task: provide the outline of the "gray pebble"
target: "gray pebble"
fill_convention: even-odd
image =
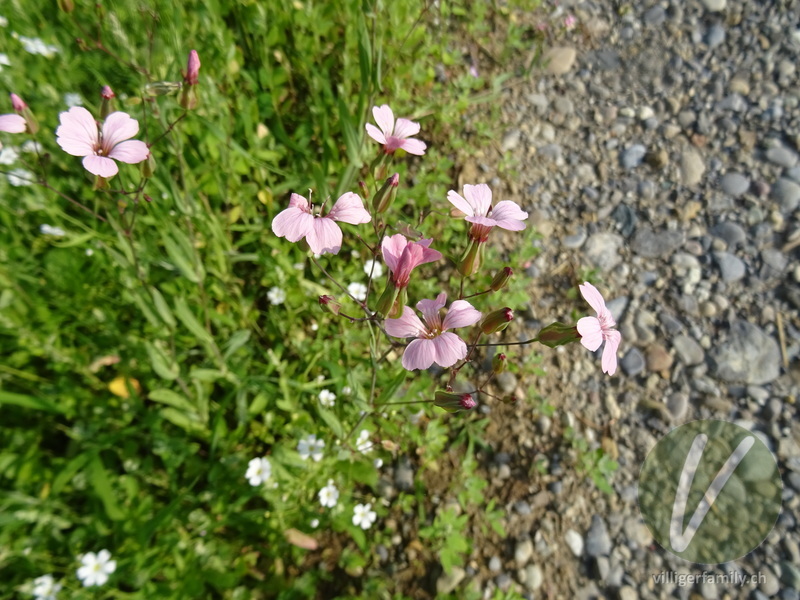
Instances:
[[[514,374],[509,371],[506,371],[497,376],[497,383],[502,391],[507,394],[513,393],[516,389],[517,385],[517,378]]]
[[[800,202],[800,185],[794,181],[786,178],[781,178],[771,187],[771,196],[780,204],[783,212],[790,213],[797,209]]]
[[[587,233],[584,227],[579,226],[575,228],[575,233],[570,235],[565,236],[562,240],[562,245],[567,248],[574,249],[580,248],[585,242],[587,238]]]
[[[594,266],[598,268],[602,271],[610,271],[622,261],[619,251],[623,244],[623,238],[618,235],[610,233],[595,233],[589,237],[584,246],[583,251],[588,261]]]
[[[564,539],[572,554],[576,557],[581,557],[584,549],[584,541],[582,536],[576,531],[572,529],[570,529],[565,532]]]
[[[630,348],[623,357],[620,363],[623,370],[628,376],[633,376],[637,375],[643,371],[645,366],[645,361],[643,356],[639,350],[635,348]]]
[[[504,592],[508,591],[513,581],[510,575],[506,573],[502,573],[495,578],[495,583],[500,590]]]
[[[667,258],[678,248],[683,244],[684,238],[684,233],[680,231],[664,230],[656,232],[648,228],[640,228],[636,233],[632,241],[631,246],[633,252],[645,258]]]
[[[402,491],[408,491],[414,488],[414,472],[410,462],[406,457],[402,457],[395,471],[395,486]]]
[[[727,0],[701,0],[706,9],[711,12],[717,12],[725,10],[727,4]]]
[[[636,145],[631,146],[622,152],[620,159],[622,166],[627,169],[633,169],[641,164],[646,154],[646,147],[637,143]]]
[[[739,320],[732,323],[728,338],[716,346],[713,356],[715,364],[716,377],[725,382],[740,382],[750,384],[763,385],[776,379],[780,371],[780,351],[776,340],[751,322]]]
[[[749,188],[750,184],[750,180],[742,174],[734,172],[730,172],[725,174],[721,179],[720,186],[725,193],[735,198],[744,194]]]
[[[667,402],[667,408],[671,415],[676,419],[682,419],[685,415],[687,411],[689,398],[687,394],[682,392],[675,392],[668,397]]]
[[[787,168],[791,168],[797,165],[798,159],[797,154],[793,151],[785,146],[779,145],[768,149],[765,154],[768,161],[774,164]]]
[[[517,128],[506,132],[502,139],[501,146],[502,151],[508,151],[516,149],[518,147],[521,137],[521,130]]]
[[[488,568],[493,572],[498,573],[502,568],[502,562],[499,557],[495,555],[496,556],[492,556],[488,564]]]
[[[541,567],[537,564],[527,565],[525,570],[524,585],[527,590],[534,591],[540,588],[543,583],[543,575]]]
[[[515,561],[518,567],[522,567],[526,565],[532,557],[534,548],[531,539],[525,539],[517,542],[515,549],[514,556]]]
[[[701,181],[706,169],[702,155],[692,147],[682,152],[680,162],[681,182],[686,186],[692,186],[697,185]]]
[[[659,4],[647,10],[643,16],[643,20],[646,25],[653,26],[660,26],[666,19],[666,10]]]
[[[745,242],[747,238],[747,236],[744,230],[739,224],[729,221],[725,221],[714,226],[710,231],[712,235],[725,241],[730,249],[734,249],[736,246]]]
[[[724,27],[717,23],[711,25],[706,34],[706,44],[711,48],[715,48],[724,42],[726,35]]]
[[[746,270],[744,262],[734,255],[727,252],[714,252],[714,258],[720,270],[722,278],[725,282],[732,282],[740,280],[745,276]]]
[[[585,545],[587,554],[591,557],[606,556],[610,553],[612,545],[610,537],[605,523],[599,515],[595,514],[592,518],[592,522],[586,536],[586,541]]]
[[[701,346],[692,338],[686,335],[681,334],[676,336],[672,339],[672,344],[676,351],[677,356],[685,365],[690,366],[696,365],[702,363],[704,359],[704,352]]]

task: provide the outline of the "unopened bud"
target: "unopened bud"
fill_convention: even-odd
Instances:
[[[114,111],[114,102],[115,94],[111,88],[107,85],[102,88],[101,93],[102,100],[101,102],[100,115],[101,119],[105,119],[110,114]]]
[[[386,450],[390,452],[395,452],[398,448],[398,444],[392,440],[382,439],[381,442],[381,446]]]
[[[512,405],[516,404],[517,400],[518,400],[516,396],[512,395],[505,395],[501,400],[501,402],[507,405]]]
[[[179,101],[179,105],[186,110],[191,110],[197,107],[198,102],[195,87],[191,85],[183,86]]]
[[[505,308],[494,311],[488,314],[481,322],[480,327],[484,334],[489,334],[498,332],[504,330],[513,319],[514,317],[513,312],[510,308],[506,307]]]
[[[62,12],[69,13],[73,12],[75,6],[73,0],[58,0],[57,4],[59,8]]]
[[[101,90],[101,97],[104,99],[109,100],[115,97],[116,96],[111,87],[107,85],[105,85]]]
[[[28,108],[28,105],[17,95],[11,92],[10,97],[12,105],[14,111],[20,114],[26,109]]]
[[[363,181],[359,181],[358,184],[359,190],[359,194],[362,198],[365,201],[369,199],[369,190],[366,183]]]
[[[566,344],[580,340],[580,336],[576,326],[569,326],[559,322],[555,322],[542,329],[536,339],[542,344],[551,348]]]
[[[495,276],[492,281],[490,285],[490,289],[495,292],[496,292],[504,288],[513,274],[513,270],[509,267],[503,267]]]
[[[201,63],[197,51],[193,49],[189,53],[187,63],[187,69],[183,80],[189,85],[196,85],[198,82],[198,76]]]
[[[387,281],[387,286],[379,299],[376,307],[376,311],[381,314],[388,317],[391,313],[398,296],[399,290],[391,281]]]
[[[395,200],[399,183],[399,174],[396,173],[386,180],[386,181],[376,194],[373,200],[373,210],[379,214],[385,213]]]
[[[435,394],[434,404],[450,413],[466,410],[470,410],[475,407],[477,403],[471,394],[460,394],[437,391]]]
[[[507,367],[507,358],[505,354],[501,353],[495,355],[492,359],[492,370],[495,375],[499,375],[505,371]]]
[[[144,194],[143,197],[146,202],[151,202],[154,200],[148,194]]]
[[[483,262],[483,250],[484,244],[477,240],[471,240],[470,243],[458,264],[458,269],[461,274],[465,276],[470,276],[478,272]]]
[[[328,295],[323,295],[319,297],[319,304],[322,309],[335,315],[339,314],[341,308],[341,304],[337,301],[335,297]]]
[[[141,163],[141,169],[142,175],[146,178],[152,178],[153,174],[156,169],[156,163],[152,151],[148,155],[147,159]]]
[[[179,82],[161,81],[146,84],[144,90],[147,95],[155,97],[157,96],[161,96],[173,93],[181,89],[183,85]]]

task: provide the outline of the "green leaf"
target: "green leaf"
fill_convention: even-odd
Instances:
[[[200,341],[205,344],[209,344],[213,343],[212,338],[191,310],[183,297],[179,297],[175,299],[175,311],[177,316],[187,329]]]
[[[0,405],[9,404],[31,409],[63,414],[65,412],[63,408],[45,399],[32,396],[19,394],[0,390]]]
[[[233,334],[225,346],[224,359],[226,360],[239,349],[245,345],[249,340],[251,336],[251,330],[240,330]]]
[[[164,235],[163,238],[164,245],[171,260],[185,278],[194,283],[199,283],[204,275],[200,268],[195,269],[191,251],[191,244],[187,239],[182,239],[180,244],[169,235]],[[177,230],[173,230],[173,235],[178,235]]]
[[[180,373],[180,369],[176,362],[172,358],[167,355],[160,340],[153,342],[145,342],[145,346],[152,366],[157,375],[163,379],[171,381],[177,378]]]
[[[344,437],[344,429],[341,423],[335,414],[330,410],[321,407],[319,414],[334,434],[340,439]]]
[[[376,402],[379,405],[384,403],[390,400],[400,386],[405,380],[408,372],[402,369],[396,376],[382,391]]]
[[[151,391],[148,396],[152,400],[170,406],[188,413],[196,415],[196,409],[192,402],[177,392],[168,389],[162,388]]]
[[[157,312],[162,319],[173,331],[177,325],[176,321],[165,299],[158,289],[154,287],[151,289],[151,293]]]
[[[51,495],[58,495],[66,484],[73,479],[73,478],[82,467],[88,462],[91,457],[90,453],[84,453],[78,455],[69,462],[65,466],[56,476],[53,481],[51,489]]]
[[[88,479],[95,492],[102,502],[108,517],[113,520],[122,520],[125,516],[118,504],[112,488],[111,481],[99,455],[95,454],[89,462]]]
[[[204,438],[207,431],[200,421],[198,416],[194,413],[188,414],[171,407],[161,409],[160,414],[164,418],[187,432]]]

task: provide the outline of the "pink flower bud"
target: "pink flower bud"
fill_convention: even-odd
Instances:
[[[494,311],[488,314],[483,320],[480,325],[481,329],[485,335],[498,332],[504,330],[514,317],[512,309],[505,307],[505,308]]]
[[[197,51],[193,49],[189,54],[187,64],[187,68],[184,80],[188,85],[196,85],[198,82],[198,76],[201,63]]]
[[[20,113],[29,107],[17,94],[11,93],[10,96],[12,104],[13,110],[18,113]]]
[[[319,297],[319,304],[322,309],[335,315],[339,314],[341,308],[341,304],[337,301],[335,297],[328,295],[323,295]]]
[[[463,410],[470,410],[475,407],[477,403],[471,394],[461,394],[438,391],[435,394],[434,404],[448,412],[455,412]]]
[[[490,285],[490,289],[495,292],[496,292],[503,288],[508,282],[510,278],[513,274],[513,270],[509,267],[503,267],[495,276],[492,281]]]
[[[501,353],[494,356],[492,360],[492,369],[494,374],[498,375],[502,373],[506,370],[507,364],[507,358],[505,354]]]
[[[115,94],[111,88],[107,85],[104,85],[101,91],[101,97],[106,100],[110,100],[110,99],[115,97]]]
[[[537,338],[540,343],[544,345],[552,348],[579,340],[581,336],[578,332],[576,326],[569,326],[559,322],[555,322],[541,330]]]

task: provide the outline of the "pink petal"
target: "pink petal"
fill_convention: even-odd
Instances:
[[[298,207],[291,206],[274,217],[272,224],[272,230],[275,235],[279,237],[284,237],[289,241],[294,243],[306,236],[313,230],[313,224],[314,218],[312,215]]]
[[[423,313],[423,317],[429,328],[433,328],[437,326],[441,326],[441,320],[439,314],[439,310],[443,308],[446,304],[447,296],[445,292],[441,292],[436,299],[424,299],[419,301],[416,306],[419,311]]]
[[[466,216],[472,216],[475,214],[473,206],[470,203],[454,190],[450,190],[448,193],[447,198],[452,205]]]
[[[402,138],[408,138],[419,133],[420,129],[420,125],[418,123],[402,118],[398,118],[394,127],[394,136]]]
[[[392,135],[394,127],[394,116],[391,108],[387,105],[383,105],[379,107],[373,107],[373,116],[377,124],[385,136]]]
[[[68,111],[60,113],[60,125],[56,130],[57,142],[64,151],[74,156],[87,156],[93,154],[99,146],[99,136],[96,122],[88,110],[82,107],[73,107]]]
[[[613,331],[607,332],[605,345],[602,357],[602,370],[609,375],[614,375],[617,367],[617,358],[616,354],[621,341],[621,336],[619,332],[615,330],[611,330]]]
[[[405,139],[399,147],[401,149],[405,150],[407,153],[420,156],[425,154],[425,151],[427,147],[425,143],[419,140],[413,139]]]
[[[512,231],[517,231],[524,230],[526,226],[522,221],[528,218],[528,213],[524,211],[513,201],[504,200],[498,203],[493,209],[491,214],[492,218],[496,220],[498,226],[504,229]]]
[[[386,139],[384,135],[378,128],[373,125],[368,123],[366,125],[366,129],[369,136],[374,140],[381,144],[386,144]]]
[[[489,227],[493,227],[498,225],[497,221],[493,218],[484,216],[477,215],[475,216],[469,216],[465,217],[465,220],[472,223]]]
[[[599,315],[605,308],[605,303],[603,298],[595,286],[588,282],[584,282],[584,284],[580,285],[579,289],[583,297],[587,302]]]
[[[473,185],[467,184],[463,186],[465,199],[473,208],[475,216],[486,216],[491,207],[492,197],[492,192],[488,185],[484,184]]]
[[[371,222],[371,216],[364,207],[361,197],[352,192],[347,192],[339,198],[329,212],[327,218],[351,224],[361,224]]]
[[[87,155],[82,161],[84,168],[91,173],[104,178],[108,178],[112,177],[118,173],[118,167],[114,160],[107,157],[92,155]]]
[[[416,339],[409,344],[404,353],[402,359],[402,366],[408,370],[427,369],[432,365],[437,354],[436,348],[432,340],[426,339]]]
[[[131,138],[138,133],[139,129],[138,121],[132,118],[126,113],[120,111],[109,114],[106,118],[102,126],[102,137],[101,135],[102,146],[107,155],[110,153],[114,146],[123,141]]]
[[[342,232],[340,227],[331,219],[327,217],[313,218],[313,226],[311,231],[307,234],[306,239],[311,250],[316,254],[330,253],[337,254],[341,248],[342,240]]]
[[[7,114],[5,115],[0,115],[0,131],[11,133],[23,133],[26,129],[26,121],[22,116],[15,114]]]
[[[464,300],[456,300],[451,305],[443,322],[443,329],[449,329],[470,326],[478,322],[482,316],[481,312],[476,309],[468,302]]]
[[[310,204],[306,198],[296,193],[291,193],[289,207],[296,207],[301,209],[310,214]]]
[[[118,143],[107,156],[119,161],[130,164],[135,164],[143,161],[147,159],[150,152],[146,143],[138,140],[131,140]]]
[[[430,244],[433,240],[432,239],[422,240],[414,243],[423,248],[422,259],[418,264],[425,264],[437,261],[441,259],[442,255],[439,251],[435,250],[429,248]]]
[[[578,320],[577,325],[577,330],[581,337],[581,343],[584,347],[593,352],[599,348],[603,340],[602,330],[600,321],[594,317],[585,317]]]
[[[396,272],[399,260],[404,250],[408,243],[407,239],[401,234],[397,234],[383,239],[381,246],[383,257],[389,269],[392,273]]]
[[[402,314],[399,318],[393,319],[385,319],[384,326],[389,335],[400,338],[417,337],[426,333],[426,329],[423,323],[410,307],[404,305]]]
[[[436,352],[435,362],[442,367],[449,367],[467,356],[467,345],[456,334],[449,332],[445,332],[432,339]]]

